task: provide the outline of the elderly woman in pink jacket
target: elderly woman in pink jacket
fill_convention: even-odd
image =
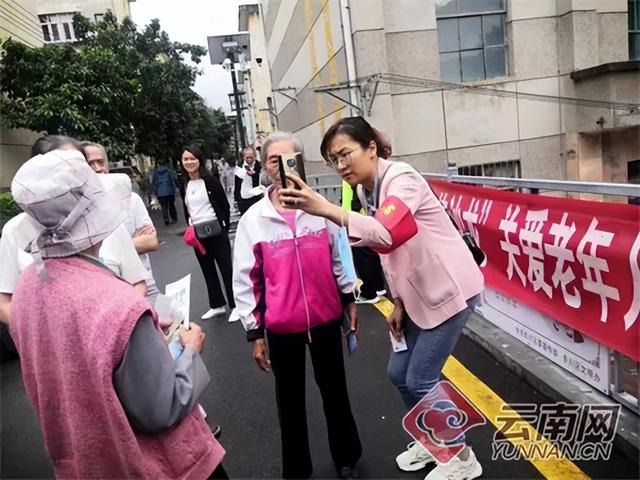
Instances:
[[[483,288],[483,276],[469,250],[441,204],[424,179],[415,169],[406,163],[389,161],[378,158],[384,144],[374,129],[361,117],[340,119],[326,132],[321,145],[321,154],[346,182],[358,187],[358,194],[366,208],[366,214],[345,211],[315,193],[297,177],[289,176],[299,188],[280,190],[280,197],[283,204],[326,218],[346,227],[351,245],[368,246],[381,253],[381,261],[396,307],[387,320],[392,336],[399,342],[406,342],[406,350],[391,353],[388,369],[389,377],[403,396],[407,409],[414,407],[439,381],[442,368],[447,358],[451,354]],[[406,471],[415,471],[435,462],[437,466],[426,476],[427,480],[475,478],[481,475],[482,469],[470,447],[466,446],[448,464],[440,463],[418,443],[413,443],[395,459],[399,468]],[[463,445],[465,440],[462,435],[455,441]]]

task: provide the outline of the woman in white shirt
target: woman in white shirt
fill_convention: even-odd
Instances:
[[[232,287],[232,258],[231,249],[228,233],[230,222],[230,206],[220,180],[208,173],[206,169],[204,155],[199,147],[192,145],[183,148],[182,159],[182,166],[188,177],[182,180],[187,182],[181,190],[185,210],[185,217],[190,225],[194,225],[198,239],[207,251],[204,255],[194,248],[195,254],[202,270],[207,286],[210,309],[200,318],[208,319],[225,313],[227,303],[231,309],[235,308]],[[221,273],[227,300],[223,294],[216,268],[216,263]]]

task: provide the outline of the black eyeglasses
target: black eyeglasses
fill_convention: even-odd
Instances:
[[[333,155],[329,155],[325,161],[326,165],[336,169],[340,164],[346,167],[350,166],[352,159],[351,154],[359,149],[362,150],[362,147],[357,147],[357,148],[345,152],[341,154]]]

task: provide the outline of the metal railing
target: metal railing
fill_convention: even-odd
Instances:
[[[306,179],[309,186],[333,203],[338,205],[341,204],[342,192],[342,181],[337,174],[329,173],[324,174],[308,175]]]
[[[629,184],[598,182],[585,182],[554,180],[530,179],[498,177],[474,176],[468,176],[453,174],[437,174],[425,172],[421,172],[422,177],[483,186],[512,188],[520,191],[527,190],[532,193],[538,193],[546,191],[552,191],[595,194],[628,197],[640,197],[640,184]],[[342,184],[339,175],[329,173],[325,174],[311,175],[306,178],[310,186],[334,203],[340,202]]]
[[[640,185],[634,184],[607,183],[601,182],[584,182],[493,177],[466,176],[451,172],[447,174],[437,174],[420,172],[422,176],[428,179],[437,179],[446,181],[492,187],[516,189],[521,192],[525,189],[531,193],[539,193],[547,191],[581,193],[627,197],[631,198],[640,197]],[[611,350],[610,359],[610,392],[612,398],[636,412],[640,412],[640,398],[634,396],[625,391],[624,358],[620,353]],[[311,187],[333,203],[340,204],[341,200],[342,187],[339,176],[333,174],[310,175],[307,179]],[[637,384],[640,392],[640,377]]]
[[[632,197],[640,197],[640,185],[632,184],[609,183],[603,182],[584,182],[553,180],[523,179],[519,178],[491,177],[467,176],[452,174],[436,174],[420,172],[423,177],[450,181],[458,183],[464,183],[485,186],[514,188],[520,190],[526,189],[535,193],[542,191],[559,191],[577,193],[583,193]]]

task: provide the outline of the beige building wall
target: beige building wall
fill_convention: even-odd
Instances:
[[[43,43],[42,35],[34,9],[35,1],[27,0],[0,0],[0,39],[11,37],[20,42],[33,47],[41,46]]]
[[[569,180],[588,181],[599,181],[619,183],[628,183],[628,163],[640,160],[640,126],[635,126],[629,128],[608,130],[608,131],[567,135],[567,145],[571,147],[568,172]],[[606,201],[626,203],[626,197],[579,194],[575,194],[571,197]]]
[[[37,14],[79,13],[93,20],[95,14],[104,14],[110,11],[120,20],[130,15],[130,0],[35,0],[37,10]]]
[[[264,25],[275,107],[279,129],[294,131],[305,144],[309,173],[328,173],[319,152],[319,145],[323,134],[330,125],[348,111],[347,105],[323,93],[314,93],[313,88],[347,81],[347,73],[341,25],[340,5],[338,0],[269,0],[263,3]],[[336,92],[342,97],[348,99],[348,92]]]
[[[443,173],[448,162],[463,166],[494,162],[519,160],[523,177],[567,179],[571,168],[572,134],[596,134],[640,124],[639,113],[559,101],[558,97],[637,103],[640,96],[640,75],[637,68],[624,71],[594,73],[574,78],[575,74],[607,63],[628,61],[627,0],[507,0],[505,33],[507,40],[507,72],[505,76],[465,84],[471,86],[497,89],[497,95],[479,94],[477,90],[440,89],[380,83],[368,119],[391,137],[395,156],[421,168]],[[268,0],[264,5],[267,46],[275,88],[293,88],[284,92],[298,101],[276,93],[281,128],[300,132],[315,160],[320,138],[333,119],[349,114],[349,108],[327,95],[313,92],[314,87],[346,81],[346,63],[340,26],[340,0]],[[440,71],[435,0],[350,0],[351,30],[358,79],[381,73],[402,75],[440,81]],[[348,99],[347,90],[336,93]],[[607,177],[601,167],[599,179]],[[330,28],[322,20],[328,15]],[[587,159],[590,150],[583,147]],[[331,52],[335,61],[331,66]]]
[[[8,37],[32,47],[41,46],[43,42],[42,35],[32,1],[0,0],[0,41]],[[7,129],[0,126],[0,191],[9,189],[12,179],[20,165],[29,158],[31,145],[38,138],[38,134],[24,129]]]
[[[267,134],[275,129],[276,117],[270,111],[272,103],[272,93],[271,80],[264,28],[259,4],[241,5],[239,9],[239,31],[248,31],[250,36],[251,52],[250,70],[247,75],[243,75],[243,82],[249,105],[248,117],[252,125],[251,129],[253,136],[248,136],[248,143],[257,145],[261,144]]]
[[[0,191],[9,190],[13,177],[22,164],[30,158],[31,145],[41,136],[34,132],[23,129],[9,129],[1,128],[0,133]]]

